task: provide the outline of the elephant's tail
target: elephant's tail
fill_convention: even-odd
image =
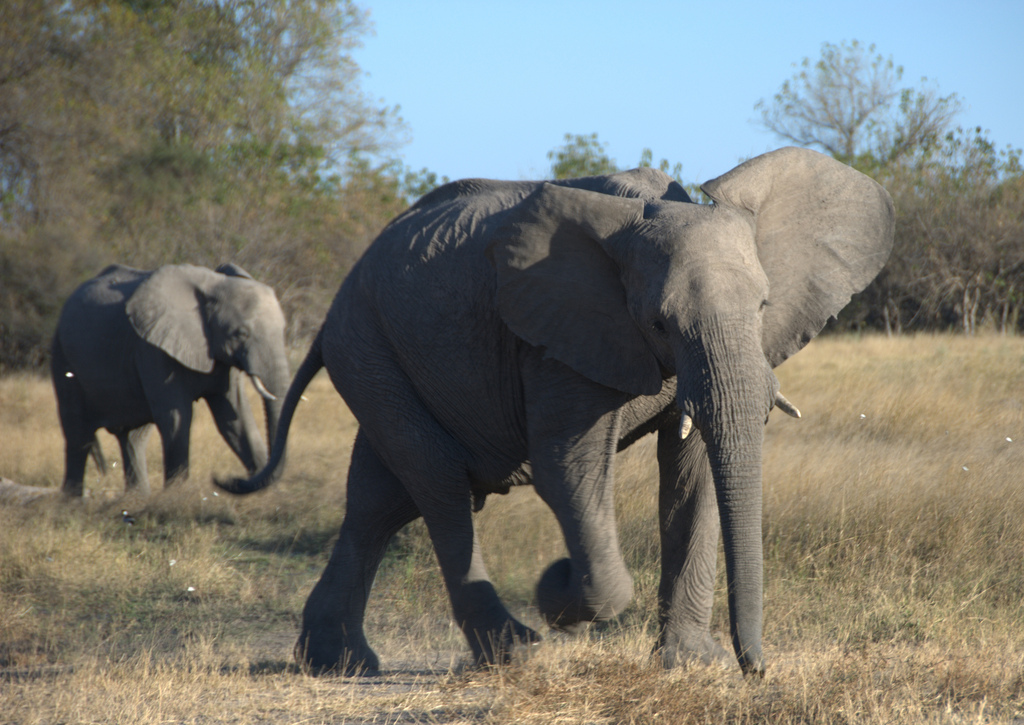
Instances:
[[[278,426],[271,450],[269,459],[265,467],[250,478],[235,478],[224,481],[214,478],[214,484],[221,489],[234,494],[247,494],[259,491],[271,485],[279,479],[284,469],[287,438],[291,422],[296,408],[302,398],[303,393],[315,375],[323,366],[321,347],[322,330],[317,336],[291,383],[283,403]]]

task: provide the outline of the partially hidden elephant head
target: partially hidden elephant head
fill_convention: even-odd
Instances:
[[[761,476],[763,427],[769,412],[779,399],[773,368],[807,344],[838,311],[876,276],[891,253],[895,209],[887,192],[870,178],[824,155],[804,149],[786,148],[754,158],[702,186],[713,205],[624,198],[547,183],[508,215],[489,252],[497,270],[499,314],[514,333],[590,379],[633,395],[656,394],[667,377],[676,376],[682,436],[692,422],[704,438],[715,483],[726,558],[733,645],[744,671],[762,671],[761,631],[762,605]]]
[[[246,372],[264,401],[267,423],[268,441],[272,441],[277,429],[283,398],[290,380],[288,364],[285,354],[285,319],[272,288],[255,280],[243,269],[233,264],[224,264],[215,271],[191,265],[166,265],[155,270],[135,291],[126,303],[126,313],[136,333],[189,369],[202,373],[212,373],[218,362]]]

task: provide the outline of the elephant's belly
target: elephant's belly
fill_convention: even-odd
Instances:
[[[470,477],[471,485],[474,491],[485,494],[495,493],[504,494],[508,492],[512,486],[532,485],[532,471],[529,461],[525,461],[513,468],[487,471],[470,469]]]
[[[525,461],[503,474],[491,472],[492,475],[486,475],[471,468],[469,474],[474,511],[480,511],[483,507],[488,494],[507,494],[513,486],[527,485],[532,484],[532,471],[529,461]]]
[[[97,428],[103,428],[114,434],[122,431],[134,429],[154,421],[152,413],[140,389],[136,391],[126,390],[125,385],[120,386],[112,385],[108,386],[98,385],[90,389],[87,398],[87,406],[93,417],[93,422]]]
[[[133,411],[126,413],[120,410],[112,411],[107,415],[100,418],[98,427],[105,429],[112,434],[116,435],[122,432],[128,431],[153,423],[153,417],[148,410],[144,413]]]

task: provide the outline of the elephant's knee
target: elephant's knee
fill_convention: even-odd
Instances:
[[[633,581],[625,569],[583,573],[573,566],[571,560],[566,558],[555,562],[545,571],[537,585],[537,599],[539,608],[549,625],[556,628],[566,628],[582,621],[596,621],[610,619],[625,609],[633,598]]]

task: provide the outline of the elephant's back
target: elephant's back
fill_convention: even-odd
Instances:
[[[422,402],[443,427],[474,459],[468,464],[481,479],[500,479],[509,475],[521,461],[525,448],[522,416],[516,405],[521,399],[521,383],[516,362],[518,341],[499,318],[495,304],[496,274],[485,252],[493,231],[503,221],[504,215],[535,188],[524,183],[472,196],[451,198],[400,218],[383,232],[346,279],[324,325],[332,334],[331,344],[339,349],[379,347],[381,354],[396,362]]]
[[[125,314],[125,303],[148,273],[114,264],[95,278],[84,283],[69,296],[60,314],[55,335],[68,368],[63,374],[69,373],[77,378],[82,386],[102,397],[107,390],[123,391],[127,379],[134,379],[134,342],[137,338]]]
[[[123,311],[125,304],[137,288],[151,273],[116,264],[107,267],[98,275],[79,286],[68,298],[61,313],[61,320],[66,320],[70,323],[93,319],[98,315],[119,309]]]

